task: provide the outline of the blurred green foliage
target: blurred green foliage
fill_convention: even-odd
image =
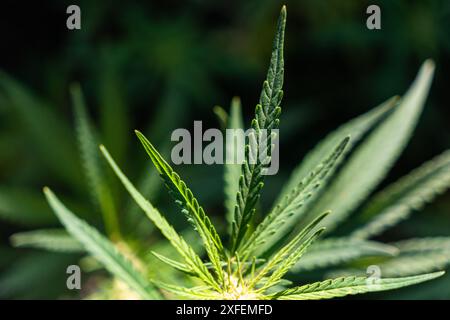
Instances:
[[[159,193],[153,172],[132,134],[132,129],[139,128],[161,149],[169,150],[169,133],[177,127],[192,127],[192,121],[202,119],[209,126],[218,126],[211,108],[216,104],[228,105],[231,96],[240,95],[247,120],[259,95],[259,80],[263,79],[270,50],[274,18],[282,1],[251,0],[236,4],[226,1],[193,0],[180,2],[174,0],[138,2],[47,1],[29,5],[27,14],[14,1],[6,1],[0,16],[1,53],[0,62],[0,218],[4,219],[0,224],[0,296],[10,298],[51,298],[71,295],[64,287],[64,273],[54,272],[55,278],[46,280],[36,274],[36,269],[55,268],[77,262],[81,256],[74,254],[56,255],[33,250],[10,248],[9,237],[14,233],[33,229],[59,227],[40,191],[44,184],[51,185],[71,208],[93,224],[102,227],[101,214],[90,201],[77,145],[69,87],[74,82],[80,83],[101,142],[106,145],[118,163],[157,205],[164,207],[166,196]],[[401,176],[450,145],[450,115],[447,92],[450,70],[450,2],[443,0],[417,0],[375,1],[382,9],[382,30],[370,31],[365,27],[367,1],[304,0],[286,2],[290,15],[287,30],[285,100],[281,122],[281,172],[266,184],[262,206],[267,207],[293,167],[313,145],[336,126],[376,105],[387,97],[404,91],[422,61],[429,57],[436,61],[436,75],[428,103],[414,138],[392,171],[389,182]],[[425,235],[445,235],[450,233],[450,198],[448,193],[419,214],[382,237],[386,240]],[[179,169],[201,202],[218,222],[223,220],[220,193],[221,167],[185,166]],[[391,294],[412,297],[450,298],[450,277],[423,286],[424,290],[405,289]],[[141,213],[117,186],[117,181],[110,179],[119,214],[131,211],[141,229],[140,236],[152,238],[151,225],[140,223]],[[69,31],[65,28],[66,6],[77,3],[82,9],[82,31]],[[169,207],[169,219],[181,229],[185,223],[174,218]],[[28,291],[30,286],[41,290]]]

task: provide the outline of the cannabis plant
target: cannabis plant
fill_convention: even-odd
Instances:
[[[49,298],[77,296],[77,291],[68,291],[65,285],[66,277],[65,270],[68,265],[91,263],[93,259],[84,259],[85,251],[44,252],[29,247],[26,240],[35,240],[38,235],[46,236],[46,232],[27,233],[31,230],[43,229],[62,234],[59,222],[42,195],[42,181],[58,188],[60,197],[81,217],[109,236],[106,225],[102,219],[103,212],[87,178],[84,156],[80,157],[78,138],[74,131],[71,117],[67,116],[70,110],[67,87],[75,74],[89,80],[83,82],[88,111],[94,109],[93,125],[100,141],[108,145],[116,160],[136,182],[141,192],[162,208],[167,205],[161,198],[166,197],[158,178],[139,155],[140,150],[129,141],[135,137],[128,134],[131,124],[137,118],[149,127],[141,127],[158,145],[163,152],[170,142],[166,137],[169,133],[168,118],[173,126],[183,126],[194,110],[189,106],[201,106],[200,99],[211,98],[222,90],[209,77],[227,77],[232,69],[245,68],[246,59],[230,59],[223,50],[216,50],[218,43],[211,41],[198,43],[202,29],[197,27],[199,10],[194,16],[174,16],[168,21],[160,15],[153,4],[125,5],[121,8],[123,20],[117,25],[124,37],[108,37],[110,21],[107,17],[112,4],[84,2],[79,6],[88,12],[92,10],[100,14],[83,17],[86,28],[65,37],[64,44],[54,51],[48,63],[41,63],[40,54],[20,55],[20,63],[16,64],[3,55],[0,72],[0,298]],[[109,179],[112,172],[103,169],[105,184],[112,193],[113,208],[118,217],[122,240],[140,255],[145,253],[144,264],[155,263],[154,258],[141,248],[155,245],[161,237],[155,229],[129,197],[121,191],[117,180]],[[151,112],[135,116],[149,91],[159,92],[152,101]],[[105,275],[103,270],[83,273],[83,288],[91,288],[94,279]],[[222,55],[221,64],[205,63],[205,56],[212,51]],[[62,3],[47,3],[42,10],[66,9]],[[7,56],[14,57],[21,46],[12,46]],[[34,78],[39,73],[39,81],[31,88],[25,84]],[[8,242],[11,233],[20,233],[12,236],[12,243],[22,248],[11,248]],[[92,142],[93,154],[100,157],[96,142]],[[26,36],[31,36],[33,28],[24,28]],[[46,52],[48,45],[41,43],[40,49]],[[212,181],[215,177],[209,176],[201,181]],[[206,205],[217,199],[209,196]],[[222,68],[224,60],[230,68]],[[182,109],[184,117],[177,117]],[[75,116],[74,122],[77,127],[79,122]],[[163,251],[172,249],[165,245]],[[49,270],[44,275],[40,270]]]
[[[421,111],[429,89],[434,67],[431,61],[425,62],[412,86],[402,98],[394,97],[373,110],[347,123],[328,136],[308,154],[281,191],[272,209],[267,215],[256,214],[265,176],[263,161],[251,162],[251,143],[266,146],[270,160],[273,140],[280,121],[284,69],[283,52],[286,10],[283,6],[278,23],[269,68],[251,126],[256,134],[246,140],[243,165],[225,165],[226,220],[230,223],[227,237],[221,236],[205,211],[188,186],[144,135],[136,130],[137,136],[176,203],[201,240],[204,256],[195,248],[166,219],[136,188],[119,167],[105,146],[100,146],[101,152],[124,187],[178,254],[177,259],[152,250],[153,255],[166,265],[189,277],[190,281],[165,281],[156,273],[150,278],[138,270],[132,260],[115,244],[70,211],[48,187],[44,188],[45,196],[59,219],[73,238],[117,278],[144,299],[178,298],[207,299],[321,299],[400,288],[430,280],[443,275],[443,271],[431,272],[445,267],[450,262],[448,239],[412,240],[390,245],[366,240],[407,217],[411,212],[446,189],[450,183],[450,154],[445,153],[370,199],[365,201],[393,164],[411,135]],[[361,270],[347,270],[344,276],[298,286],[289,281],[288,272],[298,273],[326,266],[336,266],[363,257],[382,257],[389,268],[380,263],[381,272],[377,278],[361,275]],[[368,222],[346,237],[319,239],[326,236],[356,209],[360,217],[355,220]],[[230,116],[219,110],[227,128],[240,128],[242,121],[238,100],[233,100]],[[437,266],[426,253],[429,249],[442,258]],[[399,266],[408,265],[408,276],[403,276]],[[395,260],[412,253],[410,262]],[[270,132],[266,140],[257,134],[263,130]]]
[[[57,223],[41,195],[37,200],[32,190],[28,191],[2,183],[0,201],[0,218],[23,227],[41,227],[37,230],[17,232],[10,237],[11,243],[15,248],[44,249],[48,252],[41,253],[35,250],[16,250],[11,253],[0,247],[1,261],[6,260],[9,268],[0,276],[0,297],[39,298],[67,296],[77,292],[70,292],[65,285],[65,271],[68,265],[79,264],[84,272],[82,297],[123,298],[135,297],[116,280],[107,278],[102,273],[102,266],[86,254],[86,250],[69,234],[63,229],[54,227]],[[149,245],[159,248],[169,255],[173,255],[173,250],[165,244],[161,243],[150,222],[144,223],[138,212],[139,208],[129,200],[117,197],[114,192],[98,150],[98,129],[93,124],[86,109],[83,95],[78,85],[72,85],[71,94],[74,110],[77,144],[73,146],[75,150],[75,166],[81,163],[80,180],[87,182],[80,187],[88,191],[92,198],[81,205],[75,198],[70,198],[71,205],[76,207],[82,217],[94,221],[95,225],[104,231],[107,237],[119,247],[122,253],[128,256],[142,272],[147,272],[146,264],[155,264],[155,258],[147,253],[145,249]],[[26,118],[28,125],[38,124],[39,135],[35,140],[37,147],[45,150],[52,147],[56,148],[61,145],[52,140],[48,141],[45,136],[53,136],[57,132],[61,133],[56,140],[71,147],[70,140],[62,133],[67,132],[64,121],[58,121],[55,126],[51,121],[57,119],[56,114],[52,114],[29,92],[5,74],[1,74],[0,85],[11,104]],[[140,187],[155,200],[158,192],[158,178],[150,173],[141,175]],[[61,182],[68,191],[76,194],[77,182],[72,177]],[[165,269],[158,275],[174,277],[170,269]],[[66,149],[57,151],[57,156],[65,155]],[[31,292],[26,288],[31,284],[37,288]],[[48,287],[44,282],[56,284]],[[42,274],[42,269],[49,270],[46,274]],[[103,219],[97,218],[99,213]],[[42,198],[44,206],[40,205]]]
[[[146,251],[139,247],[145,245],[159,246],[169,255],[171,250],[159,245],[156,238],[149,242],[146,238],[152,235],[152,229],[145,225],[139,229],[134,228],[137,223],[136,219],[128,219],[120,221],[118,206],[119,202],[113,199],[114,195],[107,181],[106,173],[102,165],[100,156],[98,152],[96,128],[92,126],[91,122],[87,113],[81,90],[78,85],[74,85],[71,91],[74,108],[76,129],[79,151],[83,166],[83,172],[87,181],[86,188],[91,191],[92,199],[92,205],[91,210],[100,212],[102,216],[100,225],[104,228],[107,237],[143,272],[148,272],[141,261],[151,262]],[[114,279],[105,279],[99,271],[103,268],[91,257],[84,257],[86,251],[74,238],[63,229],[51,228],[16,233],[11,236],[11,242],[13,246],[21,248],[45,249],[59,254],[49,261],[63,270],[69,265],[76,263],[80,264],[90,280],[84,281],[96,290],[89,289],[82,292],[82,296],[96,298],[126,298],[136,296]],[[9,276],[16,281],[2,281],[5,293],[15,290],[14,284],[23,274],[19,272]],[[127,206],[126,210],[129,216],[133,216],[133,207]],[[170,268],[158,276],[170,275]],[[132,237],[128,235],[129,229],[135,229]],[[65,279],[53,279],[63,284]],[[147,185],[152,182],[147,179],[143,182]],[[38,269],[44,267],[41,263],[37,263]],[[28,263],[33,264],[33,259],[29,259]],[[51,273],[63,274],[55,271]]]

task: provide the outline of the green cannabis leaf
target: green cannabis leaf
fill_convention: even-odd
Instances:
[[[304,256],[292,269],[293,272],[297,272],[311,270],[315,270],[332,266],[334,266],[363,257],[378,256],[396,256],[399,252],[397,246],[380,243],[373,241],[349,238],[341,237],[343,238],[330,238],[320,241],[313,245]]]
[[[409,285],[416,284],[442,276],[443,272],[438,272],[416,276],[397,278],[392,278],[380,279],[372,284],[368,284],[368,278],[364,277],[343,277],[331,280],[327,280],[283,291],[274,295],[277,299],[286,300],[309,300],[326,299],[363,293],[394,289],[404,287]]]
[[[216,283],[209,272],[191,246],[187,244],[185,240],[179,235],[167,221],[136,189],[119,168],[103,145],[100,149],[112,168],[127,190],[153,223],[159,228],[162,233],[171,243],[184,259],[192,271],[205,282],[216,287]]]
[[[361,218],[373,218],[367,224],[353,232],[351,236],[358,238],[367,238],[375,236],[379,234],[389,227],[395,225],[409,216],[412,210],[419,210],[428,202],[441,193],[450,187],[450,151],[448,151],[431,160],[401,179],[378,194],[374,196],[365,209],[361,212]]]
[[[11,242],[13,246],[18,247],[28,247],[39,248],[44,249],[49,251],[64,252],[83,252],[85,251],[81,243],[71,236],[63,229],[48,229],[46,230],[39,230],[17,233],[11,236]]]
[[[271,246],[279,239],[281,234],[285,234],[289,227],[305,213],[306,204],[317,193],[317,189],[325,182],[328,175],[336,165],[337,161],[343,152],[350,138],[346,137],[337,145],[331,155],[327,156],[316,168],[297,184],[298,185],[277,204],[272,211],[258,226],[255,231],[250,237],[240,252],[243,255],[253,254],[257,247],[261,250]]]
[[[88,180],[92,190],[94,202],[98,204],[102,213],[106,229],[109,235],[113,237],[120,235],[118,218],[112,193],[105,179],[105,175],[101,164],[97,144],[97,139],[88,118],[81,90],[78,85],[74,85],[71,89],[73,103],[75,111],[75,115],[80,151]]]
[[[286,19],[286,8],[283,6],[278,22],[278,26],[273,45],[271,61],[267,75],[267,79],[264,81],[259,103],[256,107],[255,112],[255,117],[252,121],[251,125],[255,132],[254,136],[248,139],[256,139],[252,148],[260,150],[259,146],[270,143],[270,130],[278,128],[279,122],[279,117],[281,110],[280,105],[283,93],[282,89],[284,77],[284,65],[283,54],[284,38]],[[263,186],[262,164],[257,150],[255,157],[258,163],[252,164],[250,160],[250,141],[245,146],[245,158],[242,166],[238,192],[236,198],[237,203],[234,213],[234,220],[232,224],[232,238],[231,252],[238,250],[247,231],[250,222],[255,212],[255,206],[259,198],[261,190]],[[268,130],[269,141],[262,139],[258,136],[260,130]]]
[[[414,239],[387,244],[369,239],[409,216],[414,209],[419,209],[450,186],[450,157],[447,151],[387,188],[371,197],[372,192],[385,176],[409,140],[425,103],[434,71],[434,62],[426,61],[405,96],[392,98],[334,131],[308,153],[282,189],[271,210],[258,221],[255,216],[264,178],[262,161],[252,163],[251,145],[266,147],[270,161],[274,133],[280,121],[284,69],[283,52],[286,17],[286,7],[282,7],[275,36],[270,64],[251,127],[255,131],[247,138],[242,166],[227,164],[224,169],[225,213],[231,243],[229,248],[224,246],[218,230],[186,184],[147,138],[137,130],[137,136],[171,195],[201,240],[202,253],[194,241],[185,240],[150,201],[145,198],[130,181],[104,146],[100,146],[101,153],[133,200],[168,241],[167,245],[148,249],[152,263],[148,263],[149,272],[157,262],[180,275],[164,279],[147,278],[137,271],[132,262],[121,253],[120,243],[108,240],[93,228],[70,212],[49,189],[44,189],[47,200],[66,230],[40,230],[16,234],[11,238],[14,245],[64,252],[86,252],[95,258],[109,271],[145,299],[173,298],[208,299],[293,299],[297,300],[326,299],[364,293],[395,289],[431,280],[443,275],[442,269],[450,265],[450,240],[446,237]],[[79,91],[75,87],[74,94],[80,145],[94,197],[100,203],[108,233],[118,233],[119,227],[110,193],[103,178],[104,173],[93,149],[95,135],[89,123]],[[334,273],[345,276],[298,286],[286,275],[334,267]],[[224,129],[243,129],[240,101],[234,97],[229,114],[217,106],[215,110]],[[348,236],[323,238],[353,213],[357,215],[353,221],[364,222],[363,226],[357,225]],[[380,268],[382,277],[374,279],[365,275],[368,261]],[[270,131],[266,139],[258,134],[263,130]],[[368,197],[367,205],[358,210]]]
[[[225,204],[227,221],[231,227],[234,218],[235,204],[236,194],[239,189],[239,182],[241,174],[241,167],[237,164],[232,163],[230,164],[226,163],[224,167],[224,171],[225,195]],[[231,103],[230,113],[228,118],[227,129],[243,129],[244,127],[242,116],[242,110],[241,103],[239,98],[235,97]],[[232,148],[234,145],[236,148],[235,150],[231,149],[227,149],[227,154],[235,154],[240,150],[236,150],[237,148],[236,144],[227,144],[227,148]]]
[[[45,188],[44,192],[50,205],[61,222],[72,236],[82,243],[89,252],[96,258],[101,261],[108,270],[122,280],[140,295],[143,299],[157,299],[161,298],[160,294],[152,286],[132,265],[115,247],[111,242],[86,223],[78,218],[63,205],[50,189]]]
[[[135,132],[146,150],[169,190],[182,209],[182,211],[193,225],[200,235],[202,239],[209,257],[214,266],[220,281],[222,281],[222,273],[220,265],[220,256],[223,255],[223,248],[221,240],[215,228],[201,206],[193,195],[191,191],[186,185],[156,150],[150,142],[138,131]]]
[[[311,216],[317,215],[329,208],[333,208],[333,213],[322,223],[330,230],[347,217],[367,196],[384,177],[407,143],[417,122],[430,87],[434,71],[434,63],[430,61],[425,61],[416,79],[408,91],[395,108],[390,116],[379,124],[369,135],[361,145],[356,148],[329,187],[321,197],[320,201],[311,210]],[[366,168],[361,171],[361,167]]]

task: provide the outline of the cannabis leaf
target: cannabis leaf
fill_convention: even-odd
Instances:
[[[234,213],[234,220],[232,226],[232,240],[231,251],[234,252],[239,248],[246,233],[250,222],[255,212],[255,206],[260,196],[260,191],[263,186],[263,176],[261,172],[263,165],[259,156],[260,146],[266,147],[268,142],[271,149],[271,129],[276,129],[279,124],[279,115],[281,111],[280,105],[283,93],[282,89],[284,76],[284,63],[283,56],[284,36],[286,20],[286,8],[284,5],[279,17],[277,30],[273,45],[271,60],[267,75],[267,79],[264,81],[259,103],[256,107],[255,112],[255,117],[252,122],[252,127],[255,131],[253,136],[250,136],[245,148],[245,152],[244,163],[242,164],[241,175],[239,182],[239,187],[236,198],[236,205]],[[267,130],[268,141],[259,137],[260,130]],[[253,158],[256,159],[256,163],[252,164],[251,157],[253,152]]]
[[[249,285],[251,287],[259,283],[260,280],[273,270],[276,270],[269,278],[263,288],[265,289],[275,284],[297,261],[301,255],[312,242],[316,238],[322,233],[323,229],[320,230],[302,242],[302,241],[320,221],[322,221],[329,212],[326,212],[312,222],[283,247],[274,254],[267,262],[257,275],[253,277]]]
[[[195,277],[195,274],[187,265],[174,260],[167,257],[163,255],[156,252],[152,251],[152,254],[161,261],[166,264],[180,271],[190,275],[194,275]]]
[[[126,283],[129,287],[137,292],[143,299],[161,299],[160,295],[146,279],[132,265],[115,247],[110,241],[103,236],[96,230],[78,218],[63,205],[50,189],[45,188],[44,192],[48,202],[61,222],[66,228],[70,234],[83,244],[87,251],[88,251],[103,264],[106,269]]]
[[[81,243],[68,234],[64,229],[46,229],[44,230],[39,230],[17,233],[12,235],[10,239],[13,246],[18,247],[24,247],[37,248],[44,249],[49,251],[64,252],[86,252],[81,244]]]
[[[225,199],[226,217],[229,224],[231,227],[234,216],[236,194],[239,188],[239,181],[241,174],[241,167],[239,164],[231,163],[226,163],[224,166]],[[233,129],[235,130],[244,128],[242,116],[241,103],[239,98],[236,97],[232,99],[230,113],[227,122],[227,129]],[[235,148],[239,145],[233,141],[226,141],[226,154],[236,155],[240,151]]]
[[[370,279],[366,277],[343,277],[335,279],[331,279],[295,288],[282,291],[272,295],[272,297],[281,300],[309,300],[326,299],[364,293],[396,289],[402,287],[420,283],[426,281],[442,276],[444,271],[420,275],[400,278]],[[375,281],[372,283],[369,281]]]
[[[75,114],[78,142],[86,176],[88,180],[94,203],[100,206],[100,210],[103,216],[103,219],[107,233],[114,238],[120,234],[119,228],[119,224],[113,196],[104,175],[99,156],[97,139],[87,114],[83,96],[79,85],[73,85],[71,91]]]
[[[407,218],[410,214],[412,210],[419,210],[427,203],[450,187],[450,150],[431,160],[376,195],[373,198],[361,213],[361,219],[365,219],[373,217],[367,224],[354,231],[351,236],[358,238],[369,238],[379,234],[388,228]]]
[[[101,153],[132,198],[169,242],[146,250],[145,262],[149,261],[148,277],[156,279],[147,280],[127,258],[129,253],[114,236],[120,233],[112,194],[106,184],[96,148],[96,135],[86,111],[80,89],[72,87],[79,143],[92,193],[103,212],[106,228],[116,245],[68,210],[48,188],[44,190],[47,200],[68,233],[61,230],[40,230],[16,234],[10,238],[14,246],[40,248],[62,252],[86,252],[102,263],[114,276],[145,298],[238,299],[325,299],[355,294],[400,288],[437,278],[445,272],[432,272],[450,265],[450,238],[413,239],[387,244],[366,240],[371,236],[379,234],[386,228],[409,216],[413,209],[419,208],[450,186],[450,150],[439,156],[374,196],[363,209],[359,219],[370,222],[349,236],[316,241],[328,227],[332,229],[359,207],[386,174],[409,139],[422,109],[432,78],[434,67],[431,61],[425,62],[413,84],[403,98],[394,97],[367,113],[345,124],[329,135],[308,155],[294,172],[270,211],[258,225],[253,219],[263,182],[265,165],[270,161],[279,121],[284,71],[283,52],[286,10],[283,6],[278,22],[269,68],[246,142],[243,165],[227,164],[224,171],[226,216],[230,226],[230,250],[225,249],[214,225],[186,184],[143,134],[135,132],[162,180],[192,226],[191,232],[195,237],[199,234],[202,241],[184,239],[162,215],[135,187],[121,170],[104,146],[100,146]],[[300,272],[345,264],[350,268],[335,271],[345,276],[289,288],[293,283],[285,277],[288,272]],[[243,129],[240,101],[234,97],[229,116],[221,107],[214,108],[224,129]],[[161,277],[150,267],[162,263],[185,276],[198,278],[188,282],[176,277]],[[0,215],[4,208],[7,216],[21,209],[11,199],[0,194]],[[383,279],[364,276],[367,261],[378,265]],[[0,279],[1,288],[15,281],[21,283],[17,277],[11,281]],[[207,260],[200,259],[199,244],[206,253]],[[156,175],[144,179],[154,185]],[[122,142],[118,155],[124,154]],[[259,159],[267,151],[266,159]],[[232,154],[239,150],[226,150]]]
[[[397,247],[393,245],[389,245],[373,241],[359,239],[345,238],[330,238],[314,243],[308,251],[296,265],[292,267],[291,272],[297,272],[311,270],[328,267],[351,261],[361,257],[380,256],[396,256],[399,252]]]
[[[137,190],[120,169],[104,146],[100,146],[101,151],[113,170],[124,186],[139,206],[147,215],[150,219],[184,259],[189,268],[200,278],[207,283],[216,288],[220,288],[216,282],[199,257],[192,248],[175,230],[159,212],[159,211],[150,204]]]
[[[391,244],[399,248],[400,254],[396,257],[394,257],[378,264],[382,274],[390,277],[405,276],[441,270],[450,265],[450,237],[436,237],[434,238],[425,238],[405,240]]]
[[[417,253],[429,251],[442,251],[442,250],[446,251],[450,250],[450,237],[430,237],[426,238],[416,238],[405,240],[399,241],[392,244],[396,247],[403,253]]]
[[[341,155],[344,151],[349,139],[347,136],[337,145],[332,153],[326,156],[316,168],[305,177],[276,205],[272,211],[258,226],[243,246],[239,253],[243,256],[253,254],[257,248],[260,254],[273,245],[290,230],[306,211],[306,205],[317,192],[319,187],[328,180],[325,179],[333,170]]]
[[[279,203],[305,176],[314,169],[321,160],[328,155],[329,151],[341,141],[343,137],[350,136],[351,138],[347,144],[345,152],[349,152],[355,148],[362,138],[391,113],[394,107],[398,103],[399,97],[393,97],[366,113],[353,119],[340,127],[328,135],[321,141],[317,145],[314,149],[307,154],[302,162],[295,168],[288,181],[284,186],[276,202],[274,203]]]
[[[415,81],[392,113],[373,130],[359,147],[350,155],[345,164],[315,206],[311,210],[311,215],[315,216],[329,208],[333,208],[333,213],[322,223],[329,231],[351,213],[377,185],[386,174],[405,146],[409,139],[416,124],[428,93],[434,71],[434,62],[426,61],[422,66]]]
[[[149,141],[139,131],[135,131],[137,135],[163,180],[178,204],[182,209],[182,211],[193,225],[200,235],[202,239],[209,257],[215,268],[216,273],[220,280],[222,280],[222,270],[220,266],[221,255],[223,255],[224,251],[221,240],[215,228],[201,206],[193,195],[191,191],[181,179],[179,176],[162,157]]]

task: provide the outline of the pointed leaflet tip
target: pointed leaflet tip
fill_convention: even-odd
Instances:
[[[239,96],[233,96],[231,103],[232,106],[241,105],[241,100]]]
[[[347,134],[343,140],[342,140],[341,144],[341,148],[345,148],[349,141],[350,141],[351,137],[351,136],[349,133],[348,136]]]
[[[411,85],[408,90],[403,97],[401,105],[407,105],[405,106],[411,105],[411,109],[414,105],[419,110],[417,113],[421,112],[426,99],[428,95],[429,91],[433,78],[435,66],[434,62],[428,58],[422,65],[414,81]]]
[[[324,218],[331,214],[331,210],[328,210],[323,213],[317,218],[310,223],[315,226],[319,224]]]
[[[417,79],[427,79],[425,80],[431,82],[431,79],[433,76],[435,68],[435,64],[433,60],[429,59],[427,59],[421,66],[421,67],[418,74]]]
[[[284,5],[281,10],[278,22],[278,28],[276,29],[280,30],[281,28],[283,35],[282,39],[283,37],[284,39],[284,29],[285,29],[287,13],[286,6]]]
[[[432,71],[434,71],[435,67],[435,63],[432,59],[428,59],[423,63],[422,67],[423,66],[422,68]]]
[[[165,162],[165,161],[160,155],[156,149],[151,143],[145,136],[145,135],[138,130],[134,130],[136,135],[141,142],[147,152],[150,152],[149,155],[152,159],[152,154],[156,153],[158,158],[161,158],[161,160]]]
[[[322,234],[326,229],[326,227],[322,227],[320,228],[316,231],[315,232],[311,238],[315,240],[317,238],[321,236]]]
[[[134,130],[135,133],[138,138],[141,142],[142,143],[144,144],[144,148],[146,143],[147,143],[151,146],[153,147],[146,137],[138,130]]]
[[[422,276],[427,276],[426,279],[425,279],[422,281],[421,282],[425,281],[430,280],[441,277],[442,276],[447,272],[445,271],[436,271],[438,272],[434,272],[427,274],[426,274]],[[419,274],[418,276],[420,276]]]
[[[152,149],[156,150],[154,147],[141,131],[137,130],[134,130],[135,133],[139,140],[143,143],[144,147],[146,147],[146,145]]]

